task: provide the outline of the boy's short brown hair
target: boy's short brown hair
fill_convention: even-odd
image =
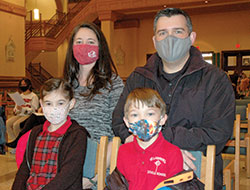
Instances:
[[[40,99],[43,100],[43,99],[46,95],[51,93],[52,91],[61,90],[65,97],[66,98],[70,100],[74,97],[74,94],[72,86],[66,81],[64,79],[58,78],[52,78],[45,81],[45,83],[41,86],[40,93]]]
[[[131,91],[126,100],[126,102],[124,108],[124,112],[126,119],[128,115],[129,107],[132,105],[130,104],[138,105],[137,103],[141,102],[143,106],[144,105],[145,105],[149,107],[156,107],[160,109],[161,111],[161,115],[167,114],[166,113],[166,105],[164,101],[162,99],[158,92],[150,88],[137,88],[132,91]]]

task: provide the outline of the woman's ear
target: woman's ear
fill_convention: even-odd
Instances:
[[[159,125],[164,125],[166,122],[168,116],[167,115],[166,113],[160,120]]]
[[[42,99],[40,99],[39,102],[41,107],[43,108]]]
[[[76,99],[74,98],[70,100],[70,105],[69,109],[71,110],[74,106],[76,102]]]

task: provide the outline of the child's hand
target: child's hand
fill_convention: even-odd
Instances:
[[[186,150],[183,150],[181,149],[182,154],[183,158],[183,169],[186,170],[190,169],[191,168],[192,170],[196,170],[196,166],[193,164],[193,160],[196,160],[195,156],[194,158],[193,155],[191,153]]]
[[[128,136],[125,140],[125,143],[128,143],[133,141],[133,135]]]

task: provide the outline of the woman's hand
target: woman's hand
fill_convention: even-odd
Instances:
[[[128,143],[133,141],[133,135],[128,136],[125,140],[125,143]]]

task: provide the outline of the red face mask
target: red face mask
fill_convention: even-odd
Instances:
[[[84,65],[90,64],[93,63],[98,60],[99,56],[99,47],[97,45],[81,44],[76,44],[78,45],[73,45],[73,53],[75,58],[78,62],[79,64]]]

